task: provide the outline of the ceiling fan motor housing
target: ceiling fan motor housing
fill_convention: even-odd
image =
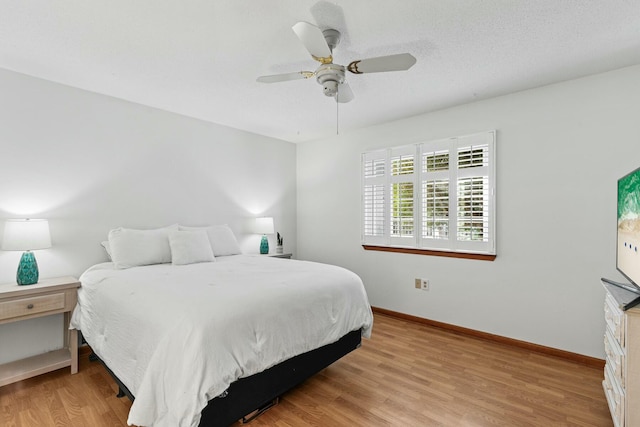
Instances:
[[[340,32],[334,29],[326,29],[322,31],[322,33],[328,46],[331,51],[332,52],[339,43],[341,38],[341,36]]]
[[[323,86],[323,91],[326,96],[335,97],[338,91],[338,85],[343,83],[345,79],[345,67],[341,65],[331,63],[322,65],[316,70],[317,82]]]

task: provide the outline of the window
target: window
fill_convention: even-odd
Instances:
[[[495,254],[495,162],[494,157],[495,131],[368,152],[362,155],[362,245],[396,248],[408,248],[462,253]]]

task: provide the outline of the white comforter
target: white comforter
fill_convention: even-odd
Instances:
[[[370,337],[373,318],[364,288],[359,277],[346,269],[318,263],[254,256],[218,257],[216,262],[176,266],[166,264],[117,270],[111,262],[95,265],[82,274],[77,306],[72,319],[72,327],[79,329],[96,354],[105,362],[136,397],[129,414],[128,424],[157,427],[198,426],[201,411],[210,399],[222,393],[236,379],[253,375],[294,356],[336,341],[350,331],[363,328],[363,337]]]

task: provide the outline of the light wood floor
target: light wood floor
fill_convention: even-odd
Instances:
[[[376,314],[372,340],[364,340],[362,347],[343,358],[285,395],[279,404],[248,425],[253,427],[274,426],[282,427],[327,426],[504,426],[514,427],[535,426],[613,426],[601,385],[603,371],[557,358]],[[64,369],[0,388],[0,427],[76,426],[81,427],[125,426],[130,403],[127,398],[115,398],[117,388],[100,363],[89,361],[86,352],[80,357],[80,373],[72,376]]]

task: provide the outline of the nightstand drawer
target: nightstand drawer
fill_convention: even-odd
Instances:
[[[64,309],[65,305],[65,295],[64,291],[59,293],[17,299],[9,301],[0,302],[0,320],[14,318],[31,315],[32,314]]]

